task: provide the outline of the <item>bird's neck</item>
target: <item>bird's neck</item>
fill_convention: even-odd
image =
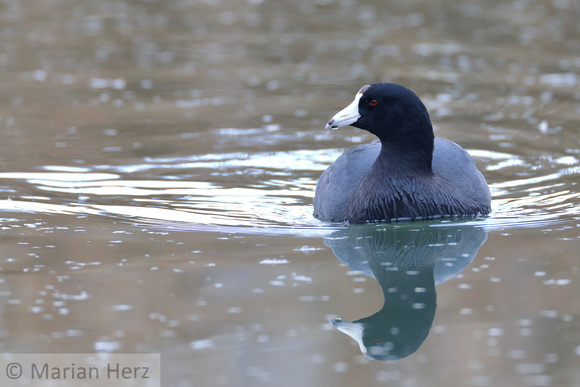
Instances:
[[[371,169],[374,173],[394,175],[399,174],[407,176],[420,175],[432,175],[432,163],[434,143],[434,138],[430,136],[425,137],[421,136],[409,140],[389,138],[390,139],[381,139],[381,149],[380,153]]]

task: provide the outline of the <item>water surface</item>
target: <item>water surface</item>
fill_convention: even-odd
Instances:
[[[158,352],[162,354],[163,386],[320,385],[459,386],[569,386],[579,384],[580,338],[579,192],[580,154],[580,53],[579,5],[571,1],[446,2],[392,1],[385,4],[351,0],[284,2],[247,1],[87,2],[56,0],[42,5],[16,1],[0,3],[0,129],[3,137],[0,143],[0,349],[4,352]],[[324,122],[350,101],[363,84],[380,81],[398,82],[416,91],[428,107],[438,136],[454,140],[470,152],[491,187],[494,212],[487,218],[350,227],[320,222],[312,217],[312,199],[317,178],[347,147],[374,140],[372,135],[354,128],[325,132]],[[355,321],[378,315],[382,349],[365,347],[335,328],[337,321]]]

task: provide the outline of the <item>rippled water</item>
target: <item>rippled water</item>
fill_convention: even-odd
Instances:
[[[296,150],[247,153],[242,152],[198,154],[186,157],[168,158],[144,157],[141,163],[118,165],[98,165],[81,167],[50,165],[37,167],[38,172],[0,172],[0,178],[33,187],[38,193],[32,197],[11,197],[2,203],[3,209],[52,213],[97,214],[125,217],[163,226],[182,221],[184,228],[215,231],[221,226],[239,228],[262,229],[262,233],[287,232],[297,228],[319,228],[324,226],[312,217],[311,202],[317,176],[343,152],[339,149]],[[579,160],[574,156],[579,150],[567,149],[560,157],[546,156],[533,159],[508,153],[473,149],[469,151],[484,171],[515,177],[510,180],[490,184],[494,199],[492,216],[486,219],[484,225],[491,227],[515,226],[525,224],[536,226],[578,215],[575,177],[580,171]],[[226,135],[257,143],[279,137],[268,127],[252,129],[220,129],[213,131],[217,136]],[[226,178],[243,176],[248,182],[230,184]],[[134,178],[154,176],[158,179]]]
[[[0,167],[0,271],[0,347],[3,352],[159,352],[162,356],[164,386],[233,385],[553,386],[579,385],[580,337],[579,193],[580,155],[580,53],[579,6],[573,1],[446,2],[394,1],[383,4],[362,1],[266,2],[261,1],[75,2],[59,0],[42,5],[16,1],[0,3]],[[373,136],[356,128],[324,131],[325,121],[350,101],[362,84],[379,81],[394,81],[414,89],[428,106],[438,136],[452,139],[470,152],[491,187],[493,212],[488,218],[361,226],[321,223],[312,217],[312,199],[317,178],[346,148],[373,140]],[[362,332],[377,332],[368,343],[356,334]]]

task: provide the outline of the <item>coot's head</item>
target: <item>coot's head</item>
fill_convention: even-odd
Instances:
[[[358,128],[366,130],[376,135],[382,141],[400,140],[417,136],[425,137],[433,142],[433,131],[427,110],[417,95],[410,90],[400,85],[391,83],[376,83],[363,86],[356,95],[353,102],[335,115],[326,125],[326,129],[337,129],[341,127],[351,125]]]
[[[361,351],[367,358],[381,361],[390,360],[395,360],[406,357],[417,351],[427,336],[431,327],[433,318],[421,319],[417,319],[409,325],[403,326],[390,326],[389,316],[395,320],[402,316],[391,316],[390,310],[386,310],[388,317],[381,311],[372,316],[352,322],[338,318],[329,320],[332,325],[340,331],[348,335],[357,341]]]

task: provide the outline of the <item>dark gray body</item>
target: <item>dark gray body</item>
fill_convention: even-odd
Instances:
[[[369,144],[359,145],[347,150],[322,174],[317,184],[314,200],[314,216],[326,221],[359,223],[376,220],[409,219],[426,219],[443,216],[471,216],[490,213],[491,194],[485,179],[477,169],[470,155],[458,145],[451,141],[435,137],[432,167],[432,174],[413,176],[381,174],[376,167],[369,173],[381,149],[381,142],[377,140]]]

